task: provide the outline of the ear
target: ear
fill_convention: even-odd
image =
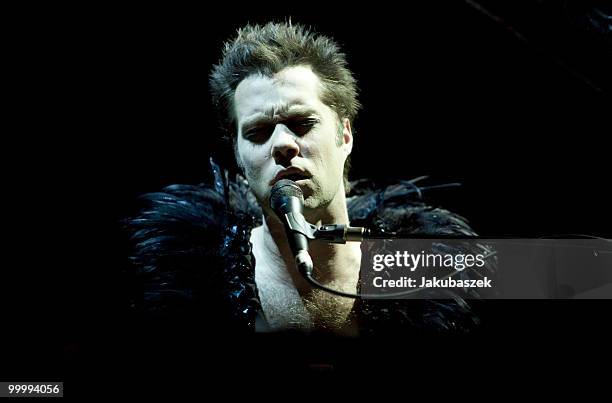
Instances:
[[[342,121],[342,142],[341,147],[347,156],[351,154],[353,145],[353,137],[351,124],[349,118],[344,118]]]

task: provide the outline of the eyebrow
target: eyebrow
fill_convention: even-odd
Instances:
[[[279,120],[297,117],[303,117],[315,114],[317,114],[316,110],[308,106],[302,105],[294,105],[288,107],[282,108],[278,111],[277,115],[280,119],[274,117],[274,110],[270,109],[264,112],[259,112],[245,119],[241,126],[242,132],[247,128],[258,125],[258,124],[275,122]]]

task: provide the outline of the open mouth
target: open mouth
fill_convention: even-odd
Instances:
[[[304,171],[296,168],[290,168],[285,170],[278,173],[277,174],[271,182],[270,180],[270,186],[274,186],[275,183],[282,179],[285,180],[290,180],[299,184],[301,180],[304,181],[311,178],[311,175]]]
[[[283,177],[282,179],[287,179],[292,181],[297,182],[301,180],[309,179],[309,177],[307,175],[298,173],[294,173]]]

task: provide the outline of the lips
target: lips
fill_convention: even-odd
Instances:
[[[296,182],[300,180],[308,179],[312,176],[303,170],[295,167],[291,167],[286,169],[279,171],[274,178],[270,183],[270,186],[273,186],[277,182],[282,179],[288,179]]]

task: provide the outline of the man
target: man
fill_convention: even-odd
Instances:
[[[327,223],[349,224],[343,175],[344,167],[352,149],[353,138],[351,123],[358,107],[355,82],[338,47],[327,38],[317,37],[298,26],[270,24],[263,27],[247,27],[240,31],[237,38],[226,47],[223,61],[213,71],[211,82],[215,99],[221,99],[220,92],[229,87],[223,94],[229,98],[225,112],[235,146],[236,159],[264,213],[263,225],[253,230],[251,240],[256,261],[255,276],[263,309],[269,324],[274,328],[298,327],[307,328],[315,324],[325,328],[342,329],[350,325],[349,314],[354,300],[330,295],[314,289],[298,274],[283,226],[269,206],[270,191],[275,182],[282,178],[294,178],[304,193],[304,214],[307,221],[318,226]],[[328,285],[347,291],[355,292],[359,273],[361,251],[358,244],[327,244],[312,241],[311,253],[317,278]],[[244,59],[252,64],[267,65],[265,69],[244,69]],[[236,87],[226,81],[228,77],[234,78],[239,70],[242,79]]]
[[[473,319],[462,303],[443,304],[367,301],[335,296],[312,287],[298,274],[283,226],[270,207],[268,199],[273,185],[281,178],[293,179],[304,193],[304,216],[311,224],[349,224],[351,215],[358,224],[397,232],[435,234],[473,234],[463,219],[444,210],[432,208],[413,198],[421,192],[411,181],[376,191],[362,186],[347,205],[348,169],[353,142],[352,122],[359,108],[356,83],[338,46],[330,38],[312,33],[298,25],[269,23],[263,26],[248,26],[238,31],[237,37],[226,44],[222,60],[211,72],[211,91],[222,121],[233,142],[235,157],[261,210],[258,214],[248,202],[250,196],[243,181],[226,182],[215,164],[216,179],[214,188],[175,186],[148,197],[152,206],[131,222],[136,243],[135,263],[147,277],[143,301],[158,308],[177,304],[165,302],[168,296],[181,296],[181,307],[219,305],[213,294],[224,300],[225,309],[215,309],[216,317],[222,322],[225,311],[229,317],[240,318],[253,329],[253,314],[258,316],[256,330],[320,330],[353,335],[371,328],[370,322],[386,323],[382,327],[400,325],[404,322],[448,328],[461,327],[459,317]],[[358,291],[361,257],[360,245],[356,243],[335,244],[313,241],[310,246],[315,278],[329,287],[351,293]],[[257,214],[263,215],[262,224],[252,229],[251,220],[257,221]]]

